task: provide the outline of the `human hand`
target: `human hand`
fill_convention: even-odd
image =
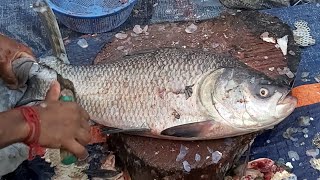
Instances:
[[[4,35],[0,34],[0,77],[7,85],[10,89],[17,89],[18,87],[18,80],[15,75],[12,68],[12,63],[13,61],[22,57],[26,57],[31,59],[35,61],[35,57],[31,49],[28,47]]]
[[[60,93],[60,85],[56,80],[52,85],[47,94],[44,102],[37,106],[35,108],[39,115],[41,129],[40,132],[39,142],[40,146],[50,148],[60,149],[64,149],[74,154],[79,159],[85,159],[88,155],[88,153],[84,146],[88,144],[91,140],[90,131],[90,127],[88,121],[90,117],[86,111],[76,103],[72,102],[63,102],[59,101]]]

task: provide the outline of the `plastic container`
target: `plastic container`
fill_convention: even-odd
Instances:
[[[110,31],[118,27],[124,23],[129,17],[134,7],[138,0],[128,0],[128,2],[122,4],[119,0],[47,0],[48,4],[55,14],[58,20],[67,27],[75,31],[82,33],[101,33]]]

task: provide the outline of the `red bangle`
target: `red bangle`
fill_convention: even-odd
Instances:
[[[39,145],[40,129],[40,120],[38,114],[33,107],[24,106],[22,107],[17,108],[20,109],[23,116],[25,120],[29,127],[29,131],[28,135],[24,141],[23,143],[24,143],[29,146],[30,150],[29,151],[29,158],[27,159],[31,160],[36,156],[39,149],[41,149],[41,147]]]

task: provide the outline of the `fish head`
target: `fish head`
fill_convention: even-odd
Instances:
[[[248,68],[225,68],[220,74],[214,84],[214,87],[212,93],[212,99],[215,110],[230,126],[247,130],[258,130],[272,127],[280,122],[292,113],[295,108],[297,103],[297,99],[289,95],[290,91],[290,88],[275,80],[273,80],[261,73]]]

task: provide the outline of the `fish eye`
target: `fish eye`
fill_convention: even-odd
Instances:
[[[269,94],[269,90],[265,88],[260,88],[260,89],[259,93],[261,97],[267,97]]]

